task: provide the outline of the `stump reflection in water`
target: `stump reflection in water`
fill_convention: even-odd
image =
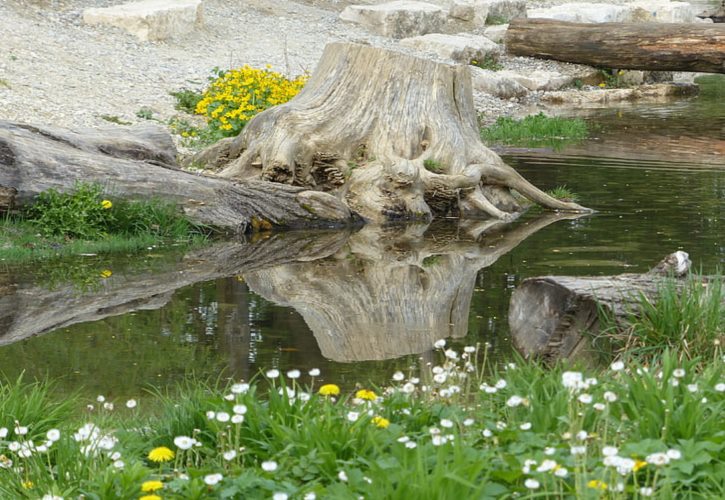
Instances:
[[[410,226],[405,229],[368,226],[350,237],[348,244],[330,258],[305,262],[300,261],[245,273],[244,277],[251,290],[269,300],[298,310],[313,332],[324,357],[341,362],[387,359],[427,351],[441,337],[463,337],[467,333],[470,304],[478,271],[491,265],[533,233],[558,220],[578,218],[574,215],[549,214],[514,227],[496,222],[463,222],[458,227],[450,226],[446,234],[438,227],[428,235],[426,225]]]

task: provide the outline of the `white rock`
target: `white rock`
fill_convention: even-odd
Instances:
[[[446,23],[447,15],[442,7],[428,3],[415,1],[401,0],[377,5],[355,5],[347,7],[340,15],[341,20],[362,24],[372,31],[381,35],[396,38],[402,38],[441,31]]]
[[[698,10],[688,2],[681,2],[657,0],[647,0],[643,1],[638,1],[629,6],[630,12],[628,22],[648,22],[671,23],[691,23],[697,21],[696,15]]]
[[[401,45],[425,52],[433,52],[444,58],[467,64],[472,60],[484,61],[488,56],[497,59],[501,52],[501,47],[486,37],[463,33],[455,35],[448,35],[435,33],[400,40]]]
[[[449,7],[449,16],[453,18],[458,19],[465,21],[473,21],[476,13],[474,5],[473,0],[452,0]]]
[[[484,36],[497,43],[502,43],[509,25],[507,24],[502,24],[500,25],[492,25],[485,28],[483,32]]]
[[[530,91],[544,90],[546,91],[557,90],[572,83],[575,79],[572,75],[567,75],[553,71],[539,70],[535,70],[528,72],[524,75],[516,72],[503,70],[499,72],[502,76],[511,78]]]
[[[533,9],[529,9],[527,13],[529,18],[540,18],[553,19],[562,21],[588,23],[621,22],[625,22],[630,14],[631,10],[627,7],[620,5],[615,5],[603,3],[569,3],[547,8]]]
[[[192,31],[196,27],[203,24],[203,11],[202,0],[145,0],[137,2],[133,2],[106,8],[90,8],[83,11],[83,21],[89,25],[105,24],[121,28],[136,36],[141,40],[161,40]]]
[[[512,97],[519,97],[527,94],[528,90],[509,75],[494,71],[482,69],[474,66],[470,66],[473,88],[477,91],[482,92],[504,99],[508,99]]]
[[[519,17],[527,17],[527,2],[524,0],[476,0],[477,6],[486,7],[488,11],[488,19],[495,18],[502,21],[508,22],[512,19]]]

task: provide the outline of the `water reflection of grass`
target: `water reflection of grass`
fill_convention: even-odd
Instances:
[[[725,75],[707,75],[699,77],[695,80],[700,89],[699,94],[701,98],[712,99],[725,99]]]
[[[535,115],[530,115],[522,119],[516,119],[509,117],[501,117],[492,125],[482,129],[481,135],[485,142],[490,143],[531,147],[551,147],[557,150],[568,144],[578,142],[586,138],[589,133],[588,127],[585,121],[579,118],[567,118],[546,116],[542,112]]]

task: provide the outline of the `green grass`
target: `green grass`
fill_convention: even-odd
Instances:
[[[183,90],[169,92],[170,95],[174,97],[177,101],[175,107],[177,110],[192,114],[196,114],[196,106],[203,96],[200,92],[187,89],[181,89]]]
[[[725,99],[725,75],[706,75],[695,78],[695,82],[699,85],[700,90],[699,95],[706,98],[712,98]]]
[[[479,68],[494,71],[501,71],[504,67],[497,59],[489,55],[488,55],[482,60],[473,59],[470,62],[471,65],[479,67]]]
[[[531,115],[521,119],[516,119],[509,117],[501,117],[492,125],[482,129],[481,134],[483,140],[489,144],[497,144],[531,146],[545,145],[555,147],[582,140],[588,136],[588,127],[584,120],[577,118],[550,117],[540,113],[535,115]]]
[[[551,196],[559,200],[569,202],[575,202],[579,200],[579,196],[568,188],[568,187],[564,185],[562,186],[558,186],[546,192]]]
[[[723,362],[678,361],[678,354],[665,352],[656,365],[645,366],[634,362],[597,371],[572,372],[576,367],[558,365],[550,369],[522,359],[501,369],[486,364],[486,351],[456,352],[439,350],[435,364],[400,376],[386,388],[374,388],[369,400],[354,392],[321,396],[319,379],[305,374],[266,373],[245,385],[189,380],[170,393],[154,391],[131,409],[124,400],[88,401],[76,396],[54,397],[52,385],[10,381],[0,387],[0,424],[9,430],[0,441],[5,458],[24,468],[0,468],[0,497],[36,499],[51,492],[67,497],[138,499],[144,481],[161,480],[164,499],[267,498],[282,492],[297,499],[314,492],[316,498],[505,498],[601,498],[591,481],[607,483],[608,498],[641,498],[641,488],[653,488],[654,498],[720,498],[725,484],[725,449],[721,421],[725,405]],[[45,451],[34,451],[27,457],[19,457],[17,444],[27,439],[15,432],[16,418],[36,444],[44,442],[47,431],[56,427],[62,436]],[[613,454],[632,461],[620,472],[603,462],[605,447],[614,447]],[[148,452],[163,445],[175,453],[168,461],[152,462]],[[72,437],[89,422],[97,427],[96,441]],[[106,436],[108,447],[86,454],[82,449]],[[180,435],[200,443],[188,449],[178,445]],[[89,404],[94,409],[73,412]],[[640,461],[639,470],[633,471],[634,460]],[[222,475],[215,484],[210,474]]]
[[[725,341],[725,292],[722,275],[716,275],[707,279],[694,275],[685,280],[684,284],[680,285],[673,279],[664,280],[653,300],[641,294],[638,302],[627,315],[625,319],[627,327],[623,328],[615,323],[613,317],[605,315],[605,331],[624,355],[637,357],[642,360],[653,361],[666,349],[675,349],[688,359],[717,359],[722,352],[722,346]]]

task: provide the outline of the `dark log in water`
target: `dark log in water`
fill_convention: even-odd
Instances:
[[[682,286],[691,263],[686,252],[677,252],[668,256],[652,270],[642,274],[624,274],[616,276],[590,277],[549,276],[528,278],[515,290],[511,298],[509,312],[509,324],[514,346],[527,358],[538,357],[548,361],[554,361],[561,358],[588,358],[593,350],[592,342],[600,331],[601,322],[600,309],[613,314],[615,318],[621,320],[636,310],[639,302],[643,296],[652,301],[656,300],[659,288],[667,276],[675,275]]]
[[[536,57],[609,68],[666,71],[725,73],[725,25],[712,25],[684,23],[640,23],[634,24],[612,23],[573,23],[554,20],[517,18],[510,23],[505,40],[507,51],[513,55]]]

